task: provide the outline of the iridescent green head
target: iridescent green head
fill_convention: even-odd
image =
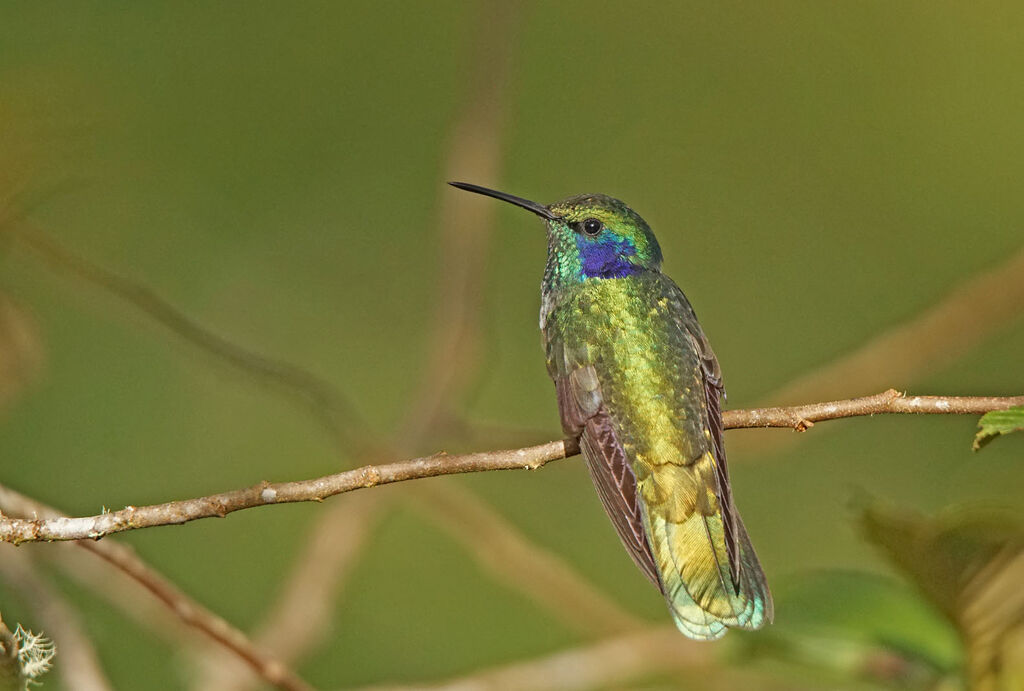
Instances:
[[[452,182],[455,187],[506,201],[531,211],[546,220],[548,232],[548,267],[545,278],[550,287],[567,286],[590,279],[617,279],[649,271],[660,272],[662,256],[657,240],[646,222],[623,202],[604,195],[579,195],[546,206],[508,194],[466,183]]]

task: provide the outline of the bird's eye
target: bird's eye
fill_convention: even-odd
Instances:
[[[594,236],[600,233],[603,227],[601,221],[595,218],[588,218],[582,222],[582,226],[583,232],[590,236]]]

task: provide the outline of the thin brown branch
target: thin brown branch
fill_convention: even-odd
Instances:
[[[141,528],[181,524],[202,518],[221,517],[239,510],[275,504],[313,501],[318,502],[335,495],[360,489],[410,480],[463,473],[518,469],[537,469],[549,462],[575,455],[579,448],[574,440],[561,440],[526,448],[455,455],[440,454],[387,464],[367,466],[310,480],[275,483],[264,482],[251,487],[198,498],[124,509],[81,518],[56,517],[31,519],[0,517],[0,541],[16,543],[67,540],[98,539],[107,535]],[[793,407],[728,411],[724,416],[725,428],[779,427],[805,429],[815,422],[840,418],[884,414],[977,414],[1024,404],[1024,396],[986,397],[906,396],[892,389],[874,396]],[[12,491],[0,485],[0,506],[5,506]]]
[[[809,410],[807,414],[798,415],[794,414],[786,421],[786,426],[792,426],[798,428],[806,426],[806,423],[813,422],[815,419]],[[471,530],[468,534],[466,531],[454,531],[465,533],[464,537],[471,537],[475,534]],[[481,561],[487,562],[486,554],[489,550],[483,550],[484,554]],[[534,549],[532,552],[536,552],[543,556],[545,554],[543,550]],[[756,423],[755,426],[760,426],[765,424],[762,418],[762,420]],[[126,295],[121,296],[130,300],[130,296]],[[511,536],[513,538],[517,536],[517,532]],[[453,358],[453,360],[459,360],[459,358]],[[414,423],[413,428],[418,427]],[[442,513],[451,513],[450,511]],[[514,543],[515,539],[510,541]],[[489,540],[487,544],[491,544]],[[907,411],[910,412],[917,412],[915,411]],[[829,419],[827,418],[819,418],[822,419]],[[452,388],[459,388],[456,386]],[[452,525],[456,525],[453,522]],[[491,536],[492,539],[495,536]],[[509,540],[505,541],[509,543]]]
[[[169,608],[183,622],[205,634],[243,660],[268,683],[286,691],[311,691],[311,687],[284,664],[254,646],[242,632],[192,599],[136,556],[130,548],[113,541],[102,542],[82,540],[76,544],[103,560],[134,580]],[[37,516],[28,523],[71,521],[52,508],[0,485],[0,509],[8,514]],[[3,517],[0,521],[19,520]]]
[[[843,394],[862,395],[886,386],[909,387],[922,375],[954,362],[990,338],[1024,314],[1024,246],[1003,262],[968,278],[955,286],[943,297],[906,321],[878,334],[853,351],[818,369],[812,369],[771,394],[766,402],[775,405],[789,405],[796,401],[830,398]]]
[[[480,204],[477,213],[467,213],[468,206],[446,203],[451,191],[443,198],[440,226],[447,250],[441,256],[460,256],[460,266],[446,272],[438,316],[440,326],[431,358],[435,365],[407,426],[413,433],[402,435],[406,446],[432,428],[435,416],[442,414],[467,383],[479,333],[480,291],[488,231],[493,224],[494,205]],[[563,606],[558,610],[565,620],[584,629],[604,631],[610,621],[631,621],[629,615],[553,554],[528,542],[515,527],[466,491],[451,487],[430,492],[431,501],[440,502],[441,523],[479,560],[506,583],[543,602],[556,602],[559,593],[588,593],[590,598],[575,598],[580,609],[573,613]],[[75,275],[139,310],[190,343],[288,392],[300,394],[329,429],[343,451],[349,445],[339,431],[345,399],[327,383],[286,362],[270,360],[204,329],[145,285],[117,274],[64,248],[36,227],[21,225],[16,230],[21,241],[60,271]],[[508,71],[514,32],[506,30],[502,42],[482,38],[476,48],[492,57],[472,59],[478,67],[479,84],[453,136],[453,148],[446,167],[453,177],[470,177],[483,181],[496,179],[504,108],[495,105],[507,91],[494,75]],[[493,3],[481,15],[481,25],[514,26],[519,7],[516,3]],[[519,553],[521,569],[534,577],[512,582],[488,555],[495,553]],[[457,521],[470,505],[488,531]],[[361,439],[361,447],[379,452],[380,448]]]
[[[111,608],[119,611],[132,624],[155,638],[161,638],[177,647],[184,646],[190,638],[196,638],[204,648],[214,648],[201,636],[197,637],[195,629],[180,619],[166,603],[158,599],[135,578],[113,566],[83,545],[106,545],[84,541],[70,541],[51,544],[47,548],[36,550],[41,561],[45,560],[49,567],[59,569],[62,575],[107,603]]]
[[[341,452],[365,453],[370,448],[362,432],[364,428],[346,398],[328,382],[292,363],[266,357],[207,330],[143,284],[122,276],[63,247],[41,230],[24,220],[28,204],[18,203],[20,196],[7,204],[0,216],[2,235],[16,239],[59,272],[75,276],[127,303],[184,340],[246,373],[259,382],[269,384],[303,402],[328,431]],[[251,668],[258,677],[284,689],[304,689],[308,686],[284,665],[261,652],[239,631],[191,599],[155,570],[120,544],[78,542],[74,544],[92,553],[117,577],[126,578],[147,590],[177,623],[203,632],[221,644],[224,651]],[[137,620],[143,616],[152,627],[154,612],[140,613],[146,606],[127,598],[123,592],[111,602]],[[8,498],[30,506],[25,513],[56,512],[12,492]],[[101,587],[93,580],[94,589],[109,596],[110,580],[108,572]],[[167,626],[158,626],[158,632],[167,635]],[[56,191],[51,189],[31,205]],[[73,571],[72,576],[81,579],[82,571]],[[11,510],[4,502],[0,507]],[[68,568],[67,559],[61,566]]]
[[[860,395],[886,386],[909,387],[924,376],[960,359],[1006,328],[1024,313],[1024,246],[1004,261],[965,279],[938,300],[907,320],[874,336],[858,347],[827,364],[807,371],[765,397],[764,402],[771,406],[788,405],[803,400],[821,400],[845,394]],[[797,440],[794,436],[777,435],[770,437],[741,437],[730,443],[730,455],[737,459],[749,454],[776,453]]]
[[[893,389],[878,394],[864,397],[787,407],[775,407],[726,411],[723,415],[724,427],[729,429],[788,427],[801,432],[817,422],[842,418],[888,414],[980,414],[1024,404],[1024,395],[1007,397],[983,396],[909,396]]]
[[[436,419],[459,402],[478,366],[480,346],[480,328],[486,261],[496,213],[494,205],[455,203],[456,197],[447,186],[440,186],[436,220],[440,278],[425,372],[413,401],[392,442],[391,458],[415,455],[436,426]],[[463,98],[449,133],[442,179],[461,178],[496,182],[501,161],[501,145],[507,119],[513,62],[523,13],[521,2],[492,0],[475,5],[475,18],[466,31],[466,50],[462,59],[467,69]],[[347,563],[353,559],[359,544],[376,521],[365,511],[358,520],[338,515],[345,509],[322,512],[282,592],[255,639],[278,652],[285,660],[296,660],[322,640],[332,602],[338,598]],[[245,689],[250,685],[236,674],[230,681],[232,666],[221,667],[207,658],[193,689]],[[424,503],[438,502],[443,505],[477,501],[462,490],[442,487]],[[448,521],[444,525],[465,543],[473,528]],[[484,511],[491,523],[502,520],[493,510]],[[380,512],[381,501],[376,501],[372,517]],[[379,452],[376,458],[363,458],[364,462],[386,457]],[[354,530],[339,531],[341,524]]]
[[[80,544],[131,577],[169,607],[183,622],[205,634],[240,658],[269,684],[286,691],[311,691],[311,687],[292,670],[270,654],[257,648],[244,633],[213,612],[200,605],[167,579],[137,558],[131,550],[117,543],[84,542]]]
[[[223,517],[236,511],[266,505],[323,500],[340,493],[418,478],[501,469],[524,468],[536,469],[549,461],[564,458],[577,452],[575,444],[564,440],[529,448],[451,456],[441,454],[383,465],[367,466],[311,480],[277,483],[264,482],[248,488],[220,493],[204,497],[141,507],[128,506],[124,509],[81,518],[58,517],[31,519],[0,517],[0,541],[16,543],[63,540],[97,539],[111,534],[147,527],[181,524],[202,518]],[[12,491],[0,484],[0,506],[7,506],[7,494]]]

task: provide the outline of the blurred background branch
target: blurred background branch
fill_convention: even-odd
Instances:
[[[270,385],[301,401],[315,419],[321,422],[339,447],[353,453],[366,453],[368,442],[362,438],[367,427],[354,408],[334,386],[302,368],[291,363],[265,356],[218,335],[199,324],[141,282],[121,276],[63,247],[37,226],[26,221],[14,219],[0,227],[0,231],[10,235],[61,273],[69,274],[95,286],[128,303],[187,342],[245,373],[260,383]]]
[[[382,465],[368,466],[308,480],[274,483],[265,482],[248,488],[150,506],[133,506],[88,517],[14,518],[0,516],[0,541],[13,543],[97,539],[120,532],[158,526],[177,525],[204,518],[224,517],[237,511],[263,506],[300,502],[320,502],[335,495],[387,484],[464,473],[519,469],[536,470],[551,461],[573,456],[579,452],[576,440],[566,439],[532,447],[457,455],[440,454]],[[891,389],[875,396],[782,408],[725,411],[723,418],[725,429],[779,427],[803,431],[816,422],[852,417],[888,414],[977,414],[1024,405],[1024,395],[1011,397],[907,396]],[[9,507],[15,494],[0,484],[0,506]],[[486,521],[464,520],[465,525],[479,526]]]
[[[60,655],[60,663],[57,667],[57,672],[66,688],[84,691],[108,691],[113,688],[103,670],[95,647],[85,632],[74,608],[47,580],[42,571],[38,568],[28,550],[16,550],[4,544],[0,549],[0,577],[14,588],[33,614],[33,618],[52,640]]]
[[[141,585],[173,612],[176,617],[231,651],[233,655],[243,660],[268,683],[287,691],[307,691],[310,687],[291,670],[266,652],[256,648],[241,631],[191,598],[172,583],[141,560],[127,546],[111,541],[101,542],[82,539],[75,544],[103,560]],[[33,516],[35,521],[62,520],[61,514],[52,508],[0,485],[0,511],[10,515]],[[15,573],[24,588],[36,587],[26,568]],[[98,675],[87,668],[72,671],[98,679]],[[54,599],[41,596],[38,590],[32,590],[40,602],[49,602]],[[11,554],[9,545],[4,545],[5,554]],[[87,651],[77,656],[88,660]]]
[[[481,3],[252,7],[243,18],[227,7],[151,4],[123,12],[0,9],[0,204],[26,239],[0,230],[0,399],[3,482],[80,515],[100,496],[117,506],[240,486],[253,477],[313,477],[444,448],[459,452],[542,442],[556,418],[533,327],[543,242],[493,205],[449,196],[437,181],[460,177],[546,200],[591,190],[629,200],[658,230],[670,271],[695,301],[725,368],[734,406],[749,409],[866,394],[885,388],[1012,395],[1021,391],[1021,163],[1019,10],[786,4],[743,9]],[[928,511],[959,502],[1020,505],[1019,439],[998,440],[979,462],[964,462],[967,421],[852,421],[816,435],[748,433],[729,437],[736,492],[785,616],[758,637],[735,636],[693,661],[646,628],[664,609],[621,554],[578,463],[552,466],[541,483],[521,473],[453,478],[364,493],[320,507],[295,506],[178,531],[147,531],[137,545],[151,578],[124,581],[139,565],[93,554],[137,537],[23,549],[50,596],[72,608],[116,687],[246,689],[266,681],[194,629],[227,621],[319,687],[433,679],[467,688],[508,683],[702,688],[926,688],[1014,657],[1015,635],[991,603],[1014,600],[999,576],[977,590],[975,630],[999,631],[998,642],[959,659],[958,625],[931,620],[910,606],[923,598],[894,588],[896,577],[837,509],[854,484]],[[0,611],[27,622],[35,612],[7,572],[0,579]],[[275,394],[258,397],[203,364],[197,353]],[[91,290],[60,289],[24,257],[32,256]],[[165,650],[169,646],[205,660],[197,675]],[[816,418],[793,411],[779,421],[799,430]],[[67,189],[27,208],[25,191]],[[907,554],[928,542],[926,532],[909,531]],[[208,603],[209,617],[186,618],[196,600]],[[173,339],[146,340],[146,321]]]
[[[811,369],[771,394],[768,399],[770,404],[789,405],[795,401],[864,394],[888,386],[903,388],[913,385],[925,373],[940,369],[956,361],[1007,329],[1024,314],[1024,246],[997,264],[964,280],[921,312],[880,333],[853,351],[818,369]]]

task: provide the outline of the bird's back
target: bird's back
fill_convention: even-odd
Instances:
[[[732,501],[722,439],[720,400],[723,391],[717,362],[685,296],[662,272],[646,272],[624,278],[588,280],[547,295],[542,320],[549,372],[555,382],[565,433],[580,436],[584,457],[604,505],[634,561],[664,593],[679,627],[694,638],[718,638],[727,627],[758,628],[772,617],[772,604],[763,574]]]

